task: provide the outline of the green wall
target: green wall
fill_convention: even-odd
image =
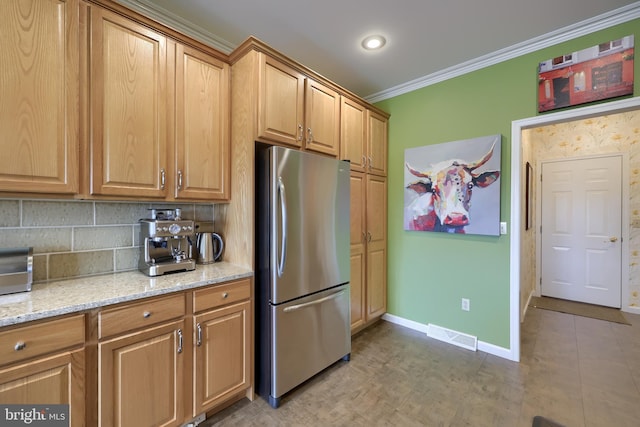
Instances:
[[[430,323],[474,335],[481,341],[505,348],[510,348],[510,272],[509,265],[510,249],[509,234],[498,237],[403,231],[404,179],[404,149],[497,134],[502,134],[501,185],[501,221],[507,222],[510,233],[511,140],[511,121],[537,116],[537,64],[542,61],[634,33],[636,42],[640,42],[640,19],[631,21],[461,76],[382,101],[375,105],[391,114],[389,125],[388,224],[388,314],[424,324]],[[640,91],[640,66],[635,63],[635,97]],[[467,312],[461,310],[461,298],[469,298],[471,310]]]

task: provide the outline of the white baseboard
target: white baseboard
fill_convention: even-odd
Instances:
[[[428,325],[417,322],[386,313],[381,318],[392,323],[397,324],[426,334],[428,329]],[[511,350],[478,340],[477,344],[478,350],[490,354],[513,361],[512,357]]]

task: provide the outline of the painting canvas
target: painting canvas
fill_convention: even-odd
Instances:
[[[500,188],[501,134],[406,149],[405,153],[404,184],[404,229],[408,230],[498,236],[500,231]]]
[[[634,35],[629,35],[622,38],[601,43],[583,50],[566,54],[541,62],[538,68],[538,111],[542,112],[610,98],[633,94],[634,78]]]

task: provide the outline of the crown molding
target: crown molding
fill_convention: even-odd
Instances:
[[[374,103],[397,96],[484,68],[567,41],[604,29],[639,18],[640,14],[640,2],[634,3],[598,16],[594,17],[512,46],[494,52],[407,82],[385,90],[375,93],[364,98],[367,102]]]
[[[167,10],[146,0],[115,0],[116,2],[181,33],[210,46],[226,54],[228,54],[234,50],[236,46],[224,39],[215,35]]]

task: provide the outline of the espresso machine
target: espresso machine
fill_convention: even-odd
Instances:
[[[181,219],[181,209],[151,209],[151,218],[139,220],[140,224],[140,234],[141,252],[139,262],[139,270],[149,276],[157,276],[173,272],[195,270],[196,263],[193,257],[193,241],[195,226],[194,221]]]

